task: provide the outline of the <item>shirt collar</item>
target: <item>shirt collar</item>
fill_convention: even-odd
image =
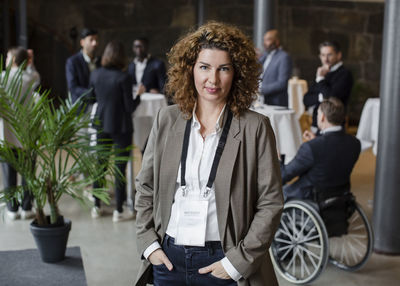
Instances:
[[[149,57],[149,54],[147,57],[142,60],[144,61],[139,61],[139,60],[136,56],[133,61],[134,61],[135,64],[139,64],[146,65]]]
[[[226,103],[220,113],[216,122],[215,128],[215,132],[217,133],[221,131],[223,126],[222,127],[223,121],[223,116],[226,105]],[[197,102],[196,102],[193,110],[192,117],[193,115],[192,127],[198,129],[200,129],[200,123],[197,117],[195,112],[197,107]]]
[[[272,57],[277,51],[279,48],[278,48],[276,49],[275,49],[269,52],[267,52],[267,57],[270,56]]]
[[[340,131],[342,130],[342,126],[331,126],[333,127],[329,127],[323,130],[321,130],[321,134],[325,134],[331,132],[335,132]]]
[[[90,63],[94,63],[96,61],[94,60],[92,61],[90,57],[85,53],[84,52],[82,49],[81,52],[85,61],[86,62],[90,64]]]
[[[337,63],[330,68],[330,72],[334,72],[335,71],[343,65],[343,62],[341,61]]]

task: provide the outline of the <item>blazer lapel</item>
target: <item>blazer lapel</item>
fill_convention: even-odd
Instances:
[[[221,241],[224,241],[225,232],[225,228],[227,221],[227,217],[229,209],[230,195],[231,186],[233,170],[236,160],[238,152],[240,145],[240,139],[236,137],[240,131],[240,121],[235,117],[233,117],[226,144],[222,155],[219,164],[215,181],[215,191],[217,211],[217,215],[219,230]]]
[[[175,193],[176,182],[180,161],[185,127],[186,121],[180,114],[167,137],[164,150],[162,157],[160,169],[160,179],[158,189],[160,200],[161,226],[163,233],[165,233],[170,217],[172,205]]]

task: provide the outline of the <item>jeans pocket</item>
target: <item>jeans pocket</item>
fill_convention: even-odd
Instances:
[[[213,282],[214,280],[214,285],[237,285],[234,282],[234,280],[230,278],[228,279],[220,278],[215,276],[210,272],[206,274]]]
[[[161,270],[164,269],[164,270],[168,270],[164,263],[157,265],[152,264],[153,268]]]

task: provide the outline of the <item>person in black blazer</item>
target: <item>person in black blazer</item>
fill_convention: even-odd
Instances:
[[[99,58],[95,56],[95,54],[98,44],[98,38],[97,31],[92,29],[84,28],[81,33],[81,37],[80,44],[82,46],[82,50],[67,59],[65,68],[66,70],[66,76],[68,89],[73,103],[85,93],[87,98],[92,96],[89,90],[89,83],[90,73],[96,68],[100,67],[100,62]]]
[[[133,80],[134,88],[139,89],[142,85],[146,92],[157,93],[164,93],[164,87],[166,79],[166,70],[164,62],[153,57],[148,53],[148,49],[149,43],[147,38],[136,38],[133,43],[133,51],[135,55],[134,60],[130,63],[128,67],[128,72]]]
[[[312,125],[315,133],[317,129],[317,112],[319,104],[324,99],[331,97],[339,98],[343,103],[346,108],[351,92],[353,84],[353,77],[350,71],[343,66],[342,55],[339,44],[335,42],[324,41],[326,42],[321,43],[319,47],[320,53],[320,58],[322,65],[317,69],[316,80],[310,87],[308,91],[304,96],[303,101],[307,109],[308,108],[314,106]]]
[[[89,85],[93,90],[94,99],[98,104],[95,116],[99,120],[100,124],[96,126],[97,131],[97,144],[104,144],[104,139],[111,139],[114,145],[118,149],[125,149],[132,144],[132,136],[133,130],[132,117],[132,113],[137,107],[140,102],[140,95],[137,95],[135,100],[133,100],[132,93],[132,82],[130,77],[126,72],[122,71],[125,66],[126,59],[122,43],[116,41],[108,42],[102,57],[102,67],[92,72]],[[123,203],[126,199],[126,183],[117,176],[115,180],[116,208],[113,214],[113,221],[116,222],[134,217],[129,210],[123,213]],[[92,210],[92,217],[96,218],[102,214],[100,206],[100,200],[95,197],[95,206]],[[116,165],[121,174],[125,174],[126,162],[118,162],[117,160]],[[129,156],[129,151],[120,152],[120,156]],[[94,187],[102,187],[99,182],[95,182]]]
[[[353,136],[345,133],[341,125],[344,119],[345,113],[344,107],[341,101],[334,97],[325,100],[319,105],[318,112],[318,125],[321,130],[321,136],[315,136],[312,132],[306,131],[305,138],[311,140],[302,144],[294,159],[286,165],[281,164],[282,183],[285,184],[298,176],[300,177],[291,185],[285,185],[283,189],[285,200],[294,198],[299,199],[307,199],[312,197],[312,188],[331,188],[349,185],[351,172],[359,156],[361,149],[360,141]]]

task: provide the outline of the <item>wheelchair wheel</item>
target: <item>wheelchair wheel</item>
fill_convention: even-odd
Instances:
[[[271,257],[276,270],[283,278],[292,283],[299,284],[309,283],[318,277],[325,267],[328,260],[328,237],[326,229],[320,216],[316,210],[305,202],[294,200],[285,204],[281,219],[280,225],[274,237],[270,250]]]
[[[347,220],[349,224],[348,229],[348,233],[339,237],[329,237],[329,261],[334,265],[344,270],[351,271],[355,271],[361,268],[367,261],[372,251],[373,239],[373,233],[367,217],[361,207],[357,203],[355,210],[351,217]]]

